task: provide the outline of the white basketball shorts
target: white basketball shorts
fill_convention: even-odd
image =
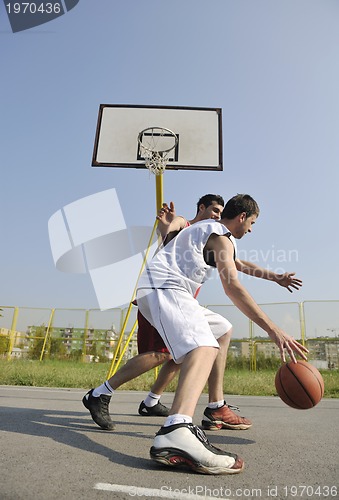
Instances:
[[[203,307],[187,292],[176,289],[139,289],[137,293],[137,299],[138,307],[141,313],[157,330],[163,339],[173,359],[177,364],[182,362],[187,353],[198,347],[205,346],[220,348],[217,339],[229,331],[232,327],[231,323],[224,317],[210,310]]]

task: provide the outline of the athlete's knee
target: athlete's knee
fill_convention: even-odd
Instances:
[[[233,328],[230,328],[225,334],[218,338],[218,342],[220,346],[224,345],[229,343],[231,339],[233,331]]]
[[[161,352],[157,352],[153,351],[155,352],[149,353],[151,354],[153,359],[154,359],[155,366],[161,365],[170,359],[171,359],[169,353]]]
[[[229,339],[231,339],[233,332],[233,327],[231,327],[225,334],[225,336]]]

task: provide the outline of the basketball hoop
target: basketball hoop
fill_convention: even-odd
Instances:
[[[141,131],[138,136],[138,141],[140,149],[140,153],[145,160],[145,167],[151,172],[156,175],[162,175],[169,160],[169,153],[175,149],[178,143],[178,138],[174,132],[164,127],[150,127]]]

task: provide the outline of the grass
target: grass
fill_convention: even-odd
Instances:
[[[0,385],[11,385],[45,387],[80,388],[86,389],[100,385],[107,377],[107,373],[110,367],[109,363],[86,363],[67,361],[46,360],[42,362],[25,360],[14,360],[10,361],[0,360]],[[225,370],[224,389],[225,394],[242,395],[269,396],[276,395],[274,380],[276,369],[267,369],[254,372],[244,369],[230,369]],[[324,398],[339,398],[339,370],[321,372],[324,379],[325,389]],[[122,390],[148,391],[155,379],[155,371],[151,371],[121,386]],[[176,381],[175,379],[167,389],[168,393],[175,391]]]

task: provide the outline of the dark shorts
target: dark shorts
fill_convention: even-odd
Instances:
[[[138,353],[141,354],[147,352],[154,352],[169,353],[167,348],[158,332],[144,317],[138,310],[137,316],[138,322],[137,342],[138,346]]]

